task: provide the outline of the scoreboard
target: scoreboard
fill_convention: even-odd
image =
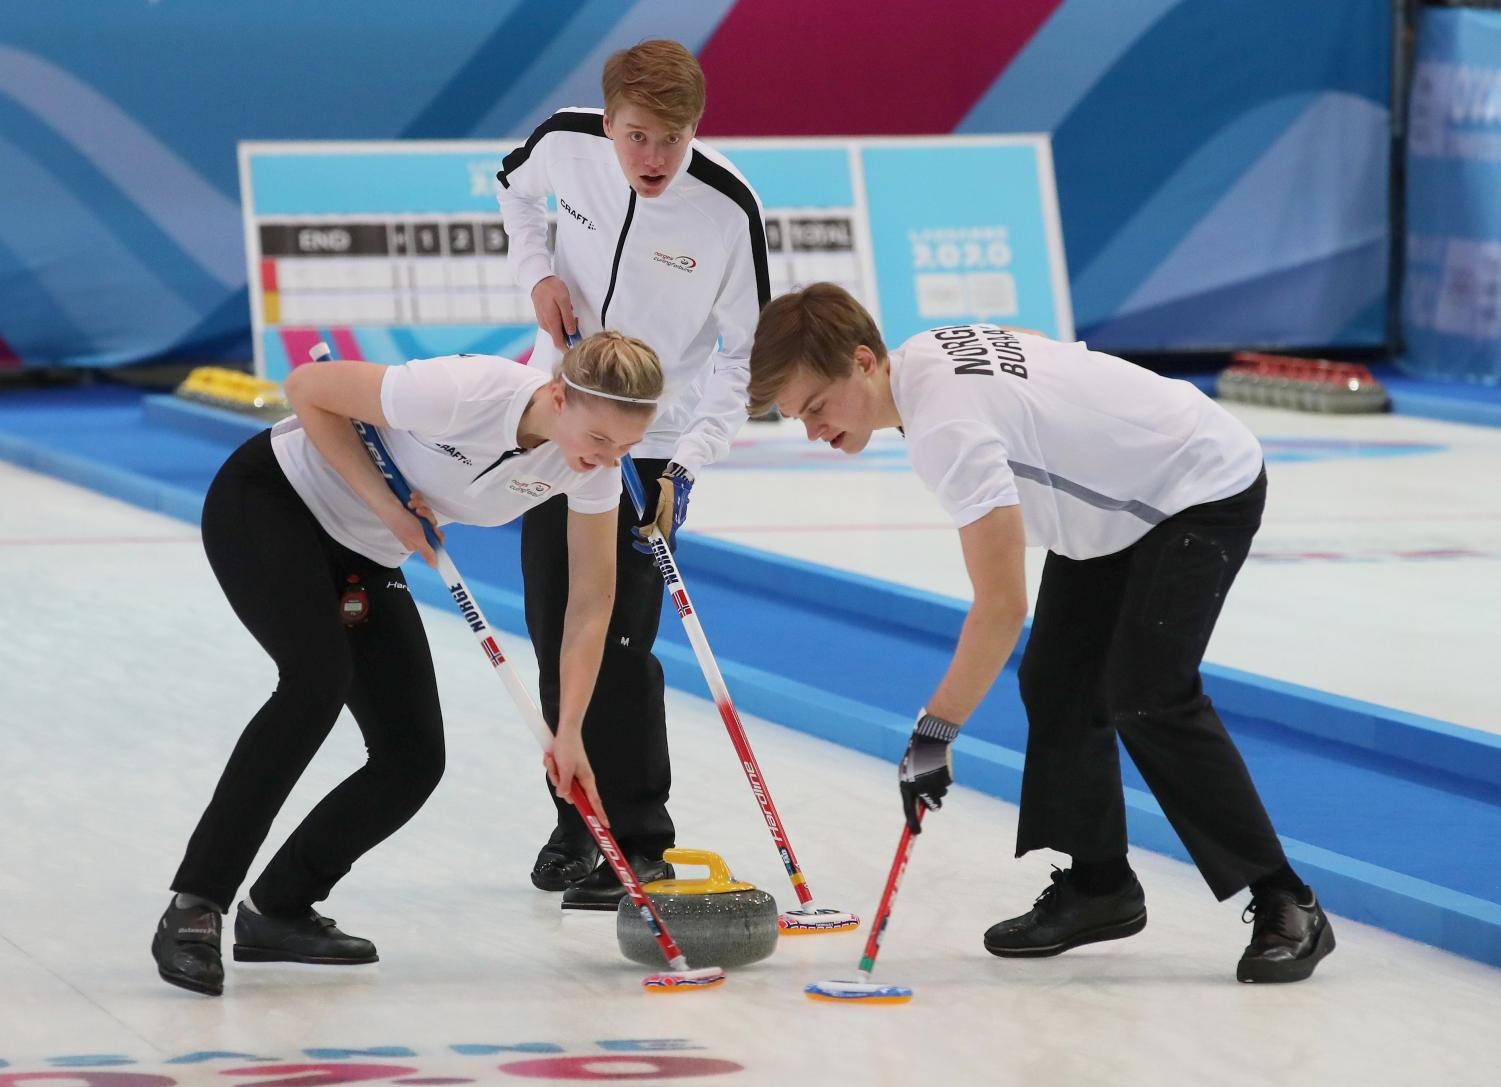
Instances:
[[[498,216],[485,219],[426,218],[409,220],[327,219],[303,222],[264,222],[257,226],[263,322],[269,326],[361,324],[384,325],[515,324],[531,320],[531,305],[516,287],[507,258],[507,236]]]
[[[494,191],[501,158],[520,141],[241,143],[240,171],[257,373],[280,381],[319,338],[334,344],[336,355],[389,362],[464,351],[516,356],[532,343],[535,327],[530,298],[516,286]],[[713,141],[748,179],[763,202],[772,293],[819,280],[837,282],[859,298],[879,321],[891,345],[930,325],[973,319],[1012,322],[1068,339],[1073,333],[1049,145],[1045,135],[916,139]]]

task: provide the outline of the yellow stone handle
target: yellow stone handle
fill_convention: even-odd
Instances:
[[[707,880],[702,881],[710,893],[743,889],[744,884],[740,884],[735,880],[726,863],[720,855],[709,850],[680,848],[672,848],[664,851],[663,860],[676,866],[706,866],[709,871]]]

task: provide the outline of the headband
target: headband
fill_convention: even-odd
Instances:
[[[655,404],[659,403],[659,398],[638,398],[608,393],[580,385],[569,379],[565,374],[560,372],[559,376],[567,386],[583,393],[615,401],[636,404]]]

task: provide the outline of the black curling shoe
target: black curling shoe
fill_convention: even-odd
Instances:
[[[233,959],[242,962],[288,962],[327,965],[357,965],[378,962],[376,947],[370,941],[343,933],[332,919],[322,916],[310,909],[303,915],[291,917],[267,916],[251,910],[242,901],[236,911]]]
[[[1243,914],[1243,920],[1253,923],[1252,938],[1237,965],[1237,980],[1245,983],[1288,982],[1303,980],[1310,976],[1320,960],[1335,948],[1335,938],[1327,917],[1312,892],[1308,904],[1299,903],[1295,894],[1278,889],[1255,896]]]
[[[152,942],[152,953],[162,979],[181,988],[206,995],[217,996],[222,994],[224,977],[220,946],[222,921],[219,913],[210,906],[177,907],[175,896],[161,918]]]
[[[539,852],[531,872],[531,881],[536,888],[545,891],[562,891],[589,875],[599,855],[592,841],[585,844],[575,844],[560,840],[556,832],[552,838]]]
[[[598,866],[586,877],[566,889],[562,894],[561,908],[567,910],[590,910],[616,912],[625,892],[608,861],[601,859]],[[640,884],[676,877],[673,866],[660,859],[650,860],[638,855],[628,855],[628,862]]]
[[[1141,932],[1147,921],[1143,889],[1134,874],[1119,890],[1102,895],[1085,895],[1069,880],[1069,872],[1055,869],[1051,877],[1052,883],[1035,901],[1033,909],[1022,915],[998,923],[986,931],[983,945],[991,954],[1003,957],[1043,957],[1055,955],[1080,945],[1124,938]]]

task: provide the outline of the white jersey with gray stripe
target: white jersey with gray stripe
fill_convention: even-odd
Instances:
[[[1247,428],[1189,382],[1167,378],[1079,343],[1065,343],[984,324],[950,326],[919,333],[890,353],[892,390],[914,469],[960,528],[995,508],[1020,504],[1028,541],[1070,558],[1085,559],[1111,554],[1137,541],[1156,524],[1191,506],[1230,497],[1252,484],[1261,470],[1263,450]]]

